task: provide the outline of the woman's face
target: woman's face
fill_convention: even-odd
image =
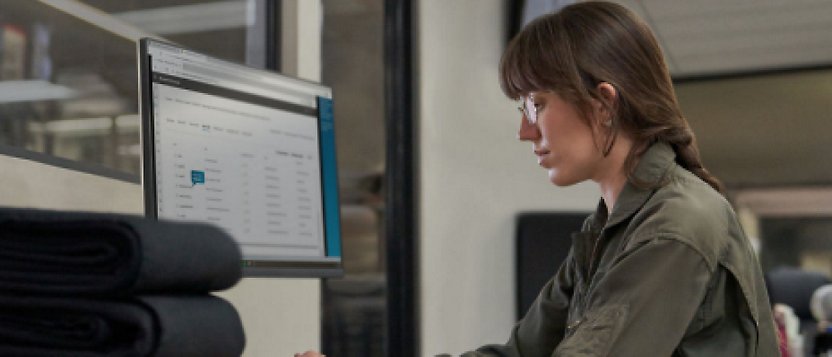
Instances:
[[[540,166],[548,170],[549,180],[557,186],[568,186],[590,179],[597,180],[601,169],[603,157],[596,143],[593,133],[593,128],[589,126],[588,121],[582,120],[581,115],[577,108],[563,99],[557,93],[540,91],[530,93],[529,105],[533,104],[537,112],[537,120],[535,124],[531,124],[524,113],[518,135],[519,140],[533,142],[533,150]]]

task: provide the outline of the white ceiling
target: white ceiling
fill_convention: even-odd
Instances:
[[[671,73],[675,77],[685,77],[800,67],[832,65],[832,1],[826,0],[697,0],[693,1],[673,0],[618,0],[624,5],[636,12],[647,21],[656,34],[663,48]]]

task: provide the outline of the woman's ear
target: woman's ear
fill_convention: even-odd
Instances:
[[[613,104],[617,98],[617,91],[615,87],[611,84],[607,82],[601,82],[597,85],[597,89],[607,103]]]
[[[600,98],[593,100],[596,112],[595,115],[595,126],[600,132],[601,136],[605,138],[601,147],[604,157],[607,157],[613,146],[618,133],[617,123],[615,123],[618,94],[616,88],[611,84],[607,82],[600,82],[596,88],[597,92],[600,94]]]
[[[594,105],[596,113],[595,117],[599,120],[599,123],[604,127],[608,127],[612,126],[612,121],[614,117],[613,111],[615,107],[618,94],[616,88],[608,82],[600,82],[596,88],[601,97],[600,100],[595,101]]]

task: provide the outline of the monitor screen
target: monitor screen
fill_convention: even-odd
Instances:
[[[144,39],[139,42],[143,161],[142,178],[146,215],[157,219],[209,222],[223,228],[239,243],[243,256],[242,267],[246,275],[332,277],[342,274],[338,190],[331,89],[317,84],[221,60],[174,45],[151,39]]]

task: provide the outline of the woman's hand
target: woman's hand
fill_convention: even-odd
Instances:
[[[326,356],[317,352],[310,350],[303,353],[297,353],[293,356],[296,357],[326,357]]]

